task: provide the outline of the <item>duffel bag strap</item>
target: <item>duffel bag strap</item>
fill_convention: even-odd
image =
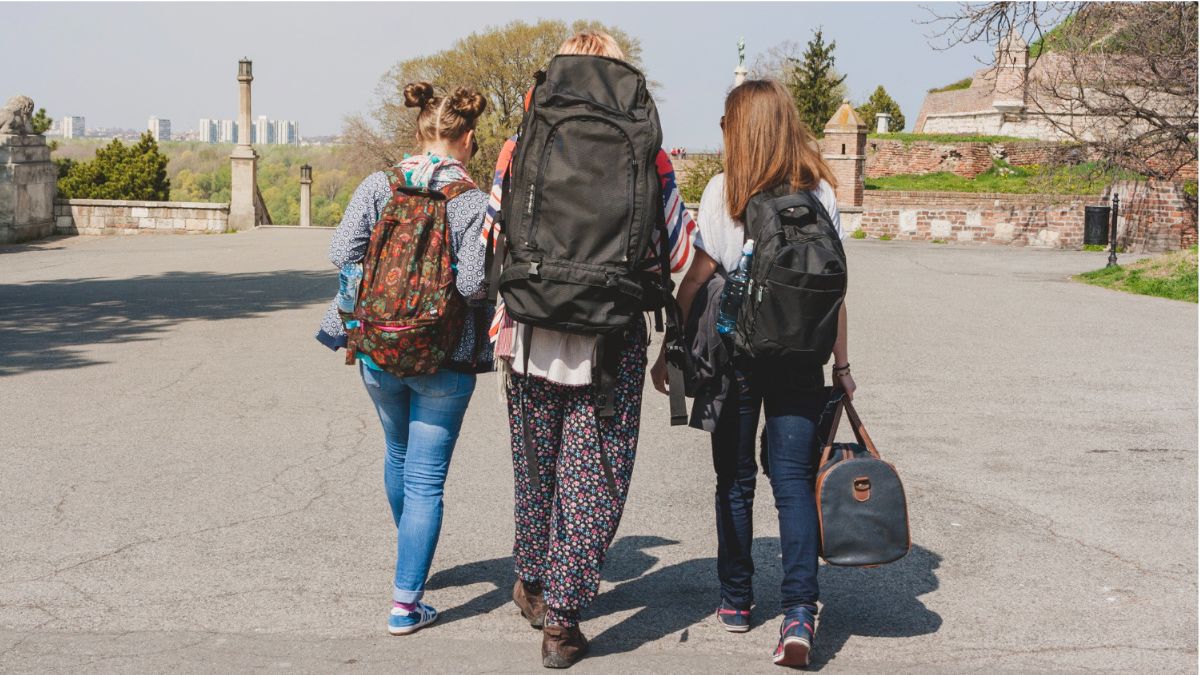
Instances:
[[[875,445],[866,430],[851,401],[844,398],[842,404],[852,425],[855,435],[858,440],[868,451],[873,456],[877,459],[881,458],[879,453]],[[835,419],[835,428],[837,423]]]
[[[832,422],[829,428],[829,432],[818,463],[818,468],[824,466],[831,457],[834,442],[842,414],[843,409],[844,397],[839,399],[834,409],[833,414]]]

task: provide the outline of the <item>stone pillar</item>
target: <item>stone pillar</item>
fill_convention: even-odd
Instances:
[[[863,182],[865,171],[865,153],[867,128],[848,101],[844,99],[842,104],[824,128],[824,137],[822,141],[822,150],[824,158],[831,168],[838,183],[835,191],[839,208],[848,207],[861,207],[863,203]]]
[[[888,113],[884,113],[876,113],[876,118],[877,126],[876,133],[881,134],[889,133],[889,126],[892,116]]]
[[[34,107],[33,101],[26,96],[14,96],[0,110],[0,244],[38,239],[53,234],[55,229],[54,202],[56,194],[57,170],[50,160],[50,150],[43,136],[32,133],[31,118]]]
[[[311,197],[312,175],[312,167],[306,164],[301,166],[300,171],[300,226],[311,226]]]
[[[250,143],[252,62],[243,58],[239,63],[237,79],[239,83],[239,125],[238,142],[231,156],[231,198],[229,220],[229,228],[235,230],[244,230],[254,228],[258,223],[256,204],[257,189],[256,184],[256,169],[257,155]]]

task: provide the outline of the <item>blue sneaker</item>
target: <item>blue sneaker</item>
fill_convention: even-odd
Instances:
[[[742,633],[747,632],[750,628],[750,620],[751,614],[750,610],[742,610],[734,608],[726,602],[722,601],[721,606],[717,609],[716,616],[717,621],[726,631],[737,633]]]
[[[417,611],[407,612],[399,607],[393,606],[388,621],[388,631],[393,635],[407,635],[435,622],[438,617],[438,612],[434,608],[423,603],[417,603]]]
[[[816,614],[812,608],[805,606],[799,606],[786,612],[781,628],[781,636],[773,657],[773,662],[777,665],[792,667],[806,667],[809,663],[809,656],[815,633]]]

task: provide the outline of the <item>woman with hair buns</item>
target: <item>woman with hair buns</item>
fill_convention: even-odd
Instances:
[[[448,95],[436,96],[432,85],[421,81],[404,87],[405,105],[419,109],[416,119],[417,154],[407,155],[391,172],[374,172],[358,186],[334,235],[328,254],[335,267],[363,261],[373,230],[398,187],[410,186],[438,190],[455,183],[457,195],[447,201],[446,210],[457,292],[467,301],[468,309],[461,336],[448,359],[432,374],[399,378],[381,369],[363,352],[356,354],[362,380],[381,420],[385,438],[384,483],[397,531],[397,550],[392,607],[387,624],[390,634],[409,634],[437,620],[437,610],[421,601],[441,527],[444,488],[451,457],[478,373],[492,370],[492,350],[485,330],[491,315],[485,299],[485,244],[481,234],[488,197],[474,186],[464,165],[476,153],[475,124],[487,104],[481,93],[461,88]],[[347,346],[347,336],[335,302],[328,310],[316,339],[334,350]]]

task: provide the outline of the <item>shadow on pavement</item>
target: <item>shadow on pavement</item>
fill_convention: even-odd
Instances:
[[[614,626],[590,638],[593,656],[630,652],[647,643],[678,633],[680,642],[689,640],[689,627],[711,618],[719,599],[715,557],[701,558],[681,562],[648,572],[659,559],[647,551],[680,543],[657,536],[631,536],[617,540],[607,554],[603,579],[617,585],[599,595],[584,615],[585,620],[617,613],[634,612]],[[924,635],[938,631],[943,619],[920,602],[917,597],[939,588],[935,572],[942,558],[926,548],[914,546],[907,557],[896,563],[872,569],[821,567],[820,580],[823,606],[812,667],[818,669],[831,661],[852,636],[896,638]],[[445,609],[439,622],[444,624],[498,610],[511,603],[510,594],[514,578],[511,556],[457,566],[434,574],[427,583],[428,590],[486,583],[494,588],[460,606]],[[781,575],[778,538],[761,538],[754,541],[756,603],[753,636],[762,646],[764,664],[775,646]],[[512,622],[522,621],[515,608],[511,608]]]
[[[0,284],[0,378],[32,370],[77,368],[100,363],[79,353],[78,348],[88,345],[153,339],[157,334],[182,321],[248,318],[275,311],[296,308],[331,299],[336,291],[335,272],[289,270],[255,273],[170,272],[127,279],[81,278],[17,284]],[[314,334],[321,316],[314,314],[312,327]]]
[[[822,566],[819,580],[823,605],[819,621],[817,638],[810,669],[818,669],[831,661],[852,636],[887,638],[904,638],[936,633],[942,625],[942,618],[923,604],[918,598],[939,588],[936,572],[942,556],[915,544],[904,559],[888,565],[869,569]]]

